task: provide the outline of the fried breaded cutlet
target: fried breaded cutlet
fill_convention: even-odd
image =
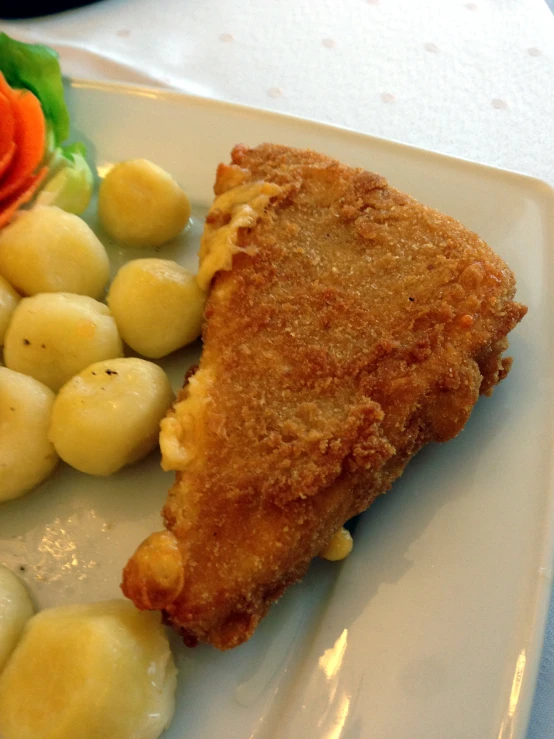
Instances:
[[[461,432],[480,394],[488,395],[509,371],[511,360],[503,358],[508,334],[526,313],[526,307],[514,301],[515,279],[507,265],[480,238],[457,221],[392,188],[380,175],[346,166],[317,153],[266,144],[253,149],[234,147],[231,165],[219,165],[215,187],[216,199],[208,216],[200,254],[199,282],[211,285],[203,335],[204,347],[198,370],[190,375],[169,416],[162,423],[161,443],[165,466],[178,471],[163,512],[167,531],[154,534],[140,546],[125,568],[122,590],[140,609],[159,609],[190,645],[202,640],[224,650],[245,642],[285,588],[299,579],[345,521],[363,511],[397,479],[412,456],[429,441],[445,442]]]

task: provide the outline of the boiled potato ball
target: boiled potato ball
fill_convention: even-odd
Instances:
[[[32,378],[0,366],[0,501],[16,498],[33,488],[49,476],[58,460],[54,447],[47,437],[55,395],[49,388]]]
[[[127,245],[137,247],[159,246],[178,235],[190,218],[190,205],[187,197],[172,177],[160,167],[145,159],[137,159],[117,163],[107,174],[99,188],[99,214],[100,220],[107,233],[116,240]]]
[[[54,405],[49,436],[61,458],[75,468],[83,472],[96,475],[110,475],[126,465],[138,461],[157,446],[159,434],[159,424],[171,403],[173,395],[169,381],[164,371],[157,365],[138,358],[122,358],[93,364],[74,377],[60,390]]]
[[[93,362],[122,356],[123,348],[116,324],[107,306],[86,296],[63,293],[44,293],[21,300],[14,313],[5,338],[4,358],[6,366],[13,370],[33,376],[56,392],[69,379]]]
[[[174,712],[176,681],[176,669],[159,613],[138,611],[129,601],[115,600],[104,602],[63,606],[42,611],[30,620],[19,643],[0,679],[0,735],[4,739],[156,739],[170,722]]]
[[[25,587],[18,577],[5,567],[0,566],[0,673],[1,673],[10,655],[16,647],[24,627],[28,620],[33,616],[34,608],[28,593]]]
[[[75,293],[97,298],[101,295],[109,276],[109,261],[105,248],[87,224],[77,216],[55,207],[37,206],[28,211],[21,212],[15,220],[0,232],[0,273],[20,292],[28,296],[46,292],[64,292]]]
[[[0,274],[0,347],[3,346],[6,332],[13,313],[20,299],[19,295],[6,279],[4,279]]]
[[[107,301],[123,339],[133,350],[147,357],[158,358],[168,354],[196,339],[200,335],[206,294],[198,285],[195,276],[174,261],[153,258],[132,260],[119,270],[110,288]]]

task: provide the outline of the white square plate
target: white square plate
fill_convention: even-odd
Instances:
[[[194,269],[202,218],[210,202],[216,165],[227,160],[234,143],[255,145],[263,141],[308,147],[385,175],[393,185],[450,214],[480,234],[508,262],[518,277],[518,298],[529,306],[529,314],[511,336],[514,369],[490,399],[481,399],[463,433],[451,443],[427,447],[411,463],[392,491],[357,520],[354,553],[340,565],[316,560],[304,581],[287,592],[249,643],[227,654],[202,646],[190,651],[173,639],[180,675],[176,718],[163,739],[228,737],[258,739],[310,736],[328,739],[524,739],[539,661],[552,574],[552,497],[553,413],[552,298],[553,192],[531,179],[320,124],[172,93],[113,85],[73,82],[68,90],[75,138],[85,139],[100,173],[112,162],[133,157],[147,157],[170,171],[187,191],[195,207],[193,225],[176,244],[160,251]],[[157,456],[107,479],[87,477],[63,467],[37,491],[0,507],[0,561],[24,576],[39,606],[119,596],[120,571],[139,541],[160,526],[159,512],[173,476],[160,470]],[[164,363],[176,388],[200,349],[194,346]],[[114,265],[136,254],[111,248]]]

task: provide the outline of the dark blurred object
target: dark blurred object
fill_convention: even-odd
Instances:
[[[100,0],[46,0],[15,2],[8,0],[0,0],[0,19],[19,19],[39,17],[48,15],[92,4]]]

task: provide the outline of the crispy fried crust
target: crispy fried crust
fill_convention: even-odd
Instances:
[[[215,275],[205,316],[204,349],[196,378],[210,377],[208,396],[201,415],[197,457],[177,476],[163,511],[168,533],[146,541],[128,563],[122,589],[141,608],[159,608],[190,645],[200,639],[226,650],[248,639],[274,600],[306,571],[308,565],[345,521],[362,511],[400,475],[409,459],[427,442],[449,440],[462,429],[480,393],[488,394],[509,371],[510,361],[500,357],[507,346],[506,336],[524,315],[527,308],[513,301],[516,280],[504,262],[479,237],[454,220],[393,189],[378,175],[347,167],[319,154],[266,144],[252,150],[238,145],[232,152],[232,165],[219,165],[215,187],[216,195],[242,183],[265,180],[282,186],[254,227],[241,230],[238,244],[249,252],[235,254],[231,271]]]

